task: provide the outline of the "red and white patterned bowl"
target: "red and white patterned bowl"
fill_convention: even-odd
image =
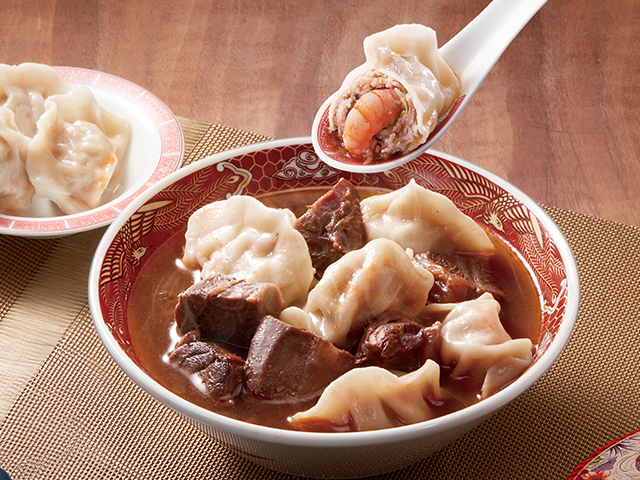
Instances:
[[[546,213],[531,199],[508,182],[466,161],[432,150],[399,168],[379,174],[339,172],[320,162],[307,137],[258,144],[206,158],[180,170],[159,182],[134,200],[108,229],[95,254],[89,281],[89,300],[95,328],[111,355],[130,378],[159,401],[183,415],[205,432],[246,458],[272,469],[304,476],[345,478],[378,474],[411,464],[442,448],[486,419],[524,392],[548,370],[563,350],[574,327],[579,305],[579,282],[575,260],[563,235]],[[239,194],[256,196],[291,189],[334,184],[343,176],[357,186],[370,186],[391,190],[400,188],[411,180],[447,196],[466,214],[509,244],[526,264],[538,286],[542,310],[540,341],[534,362],[524,374],[507,387],[479,403],[445,416],[417,424],[377,431],[327,434],[323,433],[288,431],[254,425],[225,417],[192,404],[168,391],[148,376],[129,334],[129,319],[126,315],[130,286],[148,259],[144,252],[162,243],[185,226],[191,213],[204,204]]]

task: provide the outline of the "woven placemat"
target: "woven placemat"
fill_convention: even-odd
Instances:
[[[37,241],[0,236],[0,356],[4,342],[30,334],[23,356],[13,359],[15,365],[31,364],[20,374],[27,379],[22,383],[12,376],[15,394],[0,426],[0,466],[15,480],[58,479],[234,479],[239,478],[282,479],[298,478],[264,469],[233,454],[143,392],[120,371],[101,344],[93,328],[86,298],[86,278],[92,253],[104,230],[100,230],[62,239]],[[640,376],[637,365],[640,360],[640,284],[637,279],[640,254],[640,229],[550,207],[544,207],[567,237],[577,259],[582,288],[582,299],[577,326],[568,346],[551,370],[533,387],[492,418],[440,452],[408,468],[377,477],[381,479],[472,479],[479,478],[563,480],[591,451],[640,427]],[[185,134],[185,163],[240,145],[262,141],[267,137],[179,118]],[[34,335],[61,340],[51,345],[44,340],[39,351],[28,351]],[[0,388],[6,388],[0,371]],[[50,298],[41,298],[47,290]]]

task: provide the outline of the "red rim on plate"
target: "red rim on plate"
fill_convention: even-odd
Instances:
[[[617,480],[640,479],[640,429],[625,435],[602,447],[596,451],[575,468],[567,480]]]
[[[134,142],[160,142],[152,148],[142,144],[142,151],[150,152],[153,156],[146,159],[152,165],[141,178],[137,178],[123,193],[97,208],[84,213],[51,217],[0,215],[0,234],[40,237],[56,237],[93,229],[110,223],[129,203],[152,185],[178,169],[182,160],[184,145],[183,135],[177,119],[165,104],[145,89],[129,81],[113,75],[92,70],[72,67],[52,67],[66,83],[91,88],[103,108],[112,111],[109,106],[100,101],[99,96],[109,98],[118,102],[119,106],[136,115],[143,121],[147,130],[135,131],[137,127],[133,124],[131,152]],[[136,155],[136,161],[140,162],[140,157]],[[153,135],[146,135],[151,129]],[[129,153],[127,161],[131,160]]]

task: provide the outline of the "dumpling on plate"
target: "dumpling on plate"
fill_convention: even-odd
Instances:
[[[191,215],[188,224],[183,262],[188,268],[202,268],[202,279],[215,275],[224,275],[253,282],[273,283],[279,287],[286,306],[306,295],[313,279],[314,273],[308,248],[305,239],[294,227],[296,217],[290,210],[267,207],[257,199],[247,196],[233,196],[228,199],[205,205]]]
[[[396,242],[404,248],[409,248],[415,253],[435,252],[444,254],[457,253],[480,255],[489,255],[495,252],[495,248],[488,235],[474,220],[462,213],[450,199],[443,195],[420,186],[412,179],[407,185],[402,188],[386,194],[372,196],[362,200],[361,207],[368,239],[387,238]]]
[[[62,80],[53,68],[46,65],[33,63],[23,63],[16,66],[0,64],[0,106],[7,108],[14,112],[16,125],[21,132],[32,139],[37,131],[36,122],[45,111],[44,100],[50,96],[69,92],[73,87]]]
[[[442,346],[441,352],[443,365],[455,365],[451,375],[457,377],[472,376],[483,380],[481,398],[486,398],[523,373],[532,363],[533,344],[529,338],[512,339],[503,326],[499,318],[500,304],[490,293],[485,293],[476,299],[456,304],[444,319],[441,326]]]
[[[365,63],[348,74],[339,90],[334,94],[329,113],[329,128],[338,135],[351,155],[367,163],[386,159],[395,154],[410,152],[426,141],[431,132],[459,95],[460,83],[456,75],[439,54],[435,30],[418,24],[398,25],[367,37],[364,41]]]
[[[45,110],[37,122],[37,133],[29,144],[26,166],[29,177],[39,197],[50,199],[56,203],[64,213],[71,214],[83,212],[99,206],[103,192],[126,153],[131,135],[131,126],[129,121],[103,110],[97,103],[91,91],[85,87],[78,87],[65,94],[49,96],[45,101]]]
[[[19,131],[14,120],[14,115],[12,111],[6,108],[0,108],[0,213],[9,210],[20,210],[28,208],[31,203],[35,190],[28,178],[25,165],[28,147],[30,139]]]
[[[384,312],[393,312],[408,318],[414,318],[424,307],[435,279],[431,273],[413,263],[410,256],[395,242],[385,239],[376,239],[366,244],[363,248],[349,252],[328,267],[322,278],[309,293],[304,309],[287,309],[281,314],[280,319],[295,326],[306,329],[344,349],[348,349],[363,331],[367,324]]]
[[[433,405],[443,399],[440,384],[440,369],[438,364],[432,360],[427,360],[419,369],[401,376],[379,367],[366,367],[353,369],[336,379],[326,388],[315,406],[306,411],[297,413],[290,418],[291,423],[296,429],[323,431],[360,431],[375,430],[426,421],[434,417]]]

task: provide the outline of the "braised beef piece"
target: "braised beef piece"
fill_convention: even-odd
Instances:
[[[193,373],[204,369],[215,360],[217,349],[208,342],[204,342],[200,340],[200,336],[197,331],[191,331],[182,337],[173,350],[168,355],[169,361],[177,366],[182,368],[189,373]]]
[[[308,244],[313,266],[316,271],[316,278],[320,279],[326,268],[346,253],[361,248],[366,242],[367,238],[360,206],[360,197],[355,187],[345,179],[340,179],[334,187],[308,208],[307,212],[297,220],[295,227],[303,236]]]
[[[331,343],[309,332],[289,325],[271,316],[267,316],[262,320],[251,343],[245,365],[245,388],[248,393],[273,401],[294,403],[319,397],[326,386],[354,366],[354,357],[349,353],[336,347]]]
[[[434,258],[435,254],[426,253],[415,255],[413,261],[432,273],[434,277],[434,284],[429,293],[428,299],[428,303],[457,303],[465,300],[467,296],[467,292],[469,288],[469,282],[455,266],[445,266]]]
[[[427,327],[422,326],[414,321],[393,313],[385,313],[379,317],[366,329],[355,355],[357,366],[375,366],[408,372],[416,370],[428,359],[439,361],[442,340],[439,329],[439,322]]]
[[[186,372],[198,375],[208,396],[218,402],[228,401],[242,392],[244,367],[244,359],[237,355],[210,341],[202,341],[197,331],[193,331],[186,334],[177,345],[175,349],[168,354],[169,361]]]
[[[179,295],[179,299],[175,311],[175,316],[179,330],[182,335],[192,330],[198,330],[202,338],[209,340],[220,340],[244,348],[248,348],[254,333],[264,315],[279,316],[285,305],[279,288],[275,284],[250,282],[235,279],[231,277],[216,275],[193,285]]]
[[[418,264],[431,272],[434,276],[435,282],[429,294],[428,303],[455,303],[475,298],[486,292],[492,293],[495,298],[502,298],[505,294],[496,284],[491,266],[487,258],[479,257],[471,257],[452,254],[446,255],[428,252],[416,255],[413,260]]]

